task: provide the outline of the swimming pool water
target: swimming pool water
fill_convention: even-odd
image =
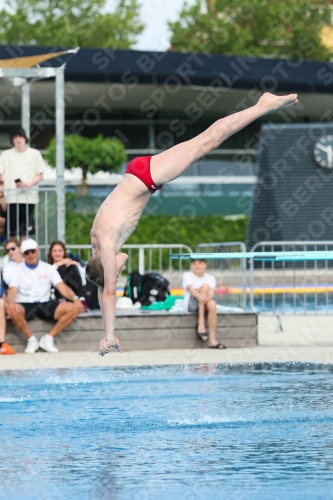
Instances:
[[[310,314],[316,312],[319,314],[324,314],[331,313],[333,306],[333,293],[326,294],[320,294],[316,295],[312,294],[298,294],[288,296],[267,294],[263,300],[261,296],[254,297],[254,307],[257,312],[269,312],[273,311],[282,314]],[[251,306],[249,302],[246,309],[251,311]]]
[[[161,367],[15,371],[1,372],[0,419],[1,442],[0,451],[0,499],[103,499],[122,500],[168,499],[301,500],[333,498],[333,398],[332,394],[333,366],[293,363],[281,364],[262,364],[174,367]]]

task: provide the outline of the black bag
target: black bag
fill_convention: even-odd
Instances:
[[[100,307],[98,299],[98,287],[94,284],[90,282],[89,283],[88,279],[86,285],[82,288],[84,288],[84,296],[89,309],[93,310],[94,309],[99,309]]]
[[[134,303],[139,302],[143,305],[149,305],[158,301],[164,301],[170,293],[170,282],[157,273],[148,273],[142,276],[138,271],[133,271],[129,276],[128,274],[127,284],[124,291],[124,295],[130,297]]]
[[[142,282],[142,278],[141,274],[137,271],[134,271],[128,275],[127,279],[127,283],[124,290],[124,296],[131,298],[133,303],[137,302],[139,296],[141,292]]]
[[[142,278],[142,282],[141,293],[138,300],[140,301],[142,305],[149,305],[155,302],[163,301],[167,298],[170,293],[170,283],[163,277],[157,273],[146,273]]]

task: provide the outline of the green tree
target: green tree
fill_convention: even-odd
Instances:
[[[294,59],[328,60],[331,54],[322,41],[322,28],[331,24],[329,4],[329,0],[232,0],[196,0],[195,4],[190,6],[185,2],[178,21],[168,23],[172,33],[171,40],[172,46],[176,51],[260,57],[274,57]]]
[[[79,166],[82,170],[82,194],[86,195],[86,183],[88,171],[93,175],[99,171],[112,171],[117,172],[123,163],[126,161],[127,157],[123,143],[116,138],[106,138],[100,135],[92,139],[73,134],[65,136],[65,168],[70,169]],[[45,159],[52,167],[56,167],[56,138],[52,138],[45,155]]]
[[[10,7],[4,8],[0,13],[0,43],[7,44],[56,46],[65,47],[96,47],[124,49],[130,48],[135,42],[138,35],[143,31],[144,26],[140,21],[138,0],[118,0],[114,12],[106,12],[105,7],[106,0],[13,0]]]

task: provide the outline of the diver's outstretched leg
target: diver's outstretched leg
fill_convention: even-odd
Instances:
[[[285,96],[278,96],[268,93],[264,93],[259,100],[257,104],[247,109],[228,116],[217,121],[206,130],[194,138],[173,147],[159,154],[152,157],[150,165],[152,178],[156,185],[164,184],[180,176],[192,163],[216,148],[229,137],[237,132],[258,118],[265,115],[293,105],[298,102],[296,93]]]

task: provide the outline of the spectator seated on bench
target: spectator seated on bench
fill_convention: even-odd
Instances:
[[[196,332],[199,339],[204,342],[209,341],[209,348],[224,349],[224,345],[217,342],[216,337],[217,314],[216,303],[213,299],[216,286],[216,280],[214,276],[205,272],[207,265],[205,260],[191,260],[191,272],[185,272],[183,278],[183,287],[185,292],[184,301],[184,311],[189,312],[198,312],[198,323],[196,328]],[[205,312],[208,312],[208,323],[209,331],[207,335],[205,327]]]
[[[0,299],[0,354],[15,354],[15,352],[9,344],[5,342],[6,326],[6,314],[5,309],[6,307],[5,300],[8,289],[7,283],[11,274],[16,268],[18,264],[24,261],[24,260],[20,250],[20,244],[18,240],[14,237],[7,240],[4,244],[4,248],[6,253],[9,257],[9,262],[3,267],[2,272],[2,291],[3,295]]]
[[[4,266],[2,270],[2,282],[4,293],[7,294],[8,290],[8,283],[13,272],[15,273],[18,265],[24,261],[24,259],[20,249],[20,243],[16,237],[12,237],[5,241],[4,246],[5,251],[8,256],[9,260]]]
[[[57,269],[62,279],[67,286],[72,289],[75,295],[79,296],[85,311],[90,311],[86,301],[84,287],[86,284],[85,270],[80,263],[67,257],[67,253],[65,245],[62,241],[53,241],[50,246],[49,252],[47,258],[47,262]],[[60,299],[63,298],[60,292],[57,289],[55,292],[56,298]]]
[[[6,311],[14,326],[20,330],[28,339],[25,353],[35,353],[39,347],[51,353],[59,352],[54,343],[54,337],[72,323],[83,310],[82,304],[79,297],[64,283],[58,272],[53,266],[39,260],[39,249],[36,241],[26,238],[21,245],[21,249],[24,259],[10,275],[8,285],[8,298]],[[41,319],[55,323],[51,330],[38,341],[29,328],[27,320],[37,317]],[[51,300],[51,289],[53,285],[69,302],[63,301]]]

